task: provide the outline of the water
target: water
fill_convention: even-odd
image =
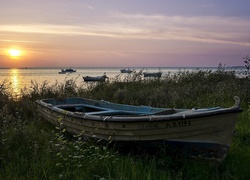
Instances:
[[[49,85],[57,83],[55,82],[62,83],[66,81],[64,80],[70,79],[74,79],[78,85],[83,85],[87,83],[83,81],[82,76],[100,76],[105,73],[111,80],[118,75],[124,77],[128,74],[121,74],[120,71],[121,68],[114,67],[110,68],[106,67],[107,68],[74,68],[78,72],[67,74],[59,74],[60,68],[39,68],[17,69],[0,69],[0,86],[4,82],[10,83],[10,90],[12,94],[17,96],[21,94],[21,89],[25,88],[29,88],[31,85],[31,81],[34,81],[41,85],[45,81],[47,81]],[[161,68],[163,78],[167,73],[173,74],[179,71],[191,71],[206,70],[210,69],[215,70],[218,68],[205,68],[207,67],[201,68],[178,68],[180,67],[173,68],[169,68]],[[235,67],[233,68],[226,68],[229,70],[234,70],[238,74],[244,71],[244,67]],[[158,72],[160,68],[144,68],[144,72],[145,71],[154,72]],[[131,68],[137,72],[143,69],[143,68]]]

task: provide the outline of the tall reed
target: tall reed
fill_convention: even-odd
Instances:
[[[77,85],[75,79],[68,79],[63,82],[57,82],[53,85],[48,85],[47,80],[40,84],[35,81],[31,82],[31,89],[23,89],[21,97],[15,99],[8,93],[9,83],[4,81],[0,85],[0,179],[247,179],[250,175],[249,171],[250,157],[249,151],[250,147],[250,78],[237,78],[233,72],[226,71],[220,66],[217,71],[180,71],[173,75],[169,73],[160,79],[144,78],[140,72],[128,76],[124,79],[117,77],[112,80],[82,87]],[[190,159],[179,157],[173,157],[160,151],[157,155],[143,154],[122,154],[104,144],[100,145],[92,142],[85,141],[80,134],[75,136],[68,134],[62,126],[54,127],[42,120],[36,109],[34,101],[38,99],[54,97],[59,98],[77,96],[96,99],[102,99],[113,102],[137,105],[147,105],[161,107],[192,108],[192,107],[231,106],[235,95],[239,96],[242,100],[243,113],[240,114],[230,151],[226,159],[218,165],[213,162]]]

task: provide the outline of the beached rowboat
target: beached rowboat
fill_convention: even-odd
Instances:
[[[234,106],[227,108],[216,107],[200,109],[183,109],[161,108],[156,108],[148,106],[137,106],[118,104],[105,101],[100,101],[82,98],[50,99],[36,100],[38,110],[44,119],[56,125],[61,124],[70,132],[76,134],[83,133],[85,137],[109,141],[109,140],[120,145],[151,148],[162,147],[172,148],[175,152],[179,152],[191,157],[199,157],[208,159],[223,160],[228,152],[236,123],[238,113],[242,111],[240,107],[240,99],[236,96]]]

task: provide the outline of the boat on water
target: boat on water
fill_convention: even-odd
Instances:
[[[61,69],[61,72],[60,70],[59,74],[63,74],[76,72],[76,70],[71,68],[66,68],[68,69]]]
[[[44,119],[55,125],[61,124],[69,132],[75,134],[82,134],[87,138],[98,140],[111,141],[117,145],[122,147],[145,148],[165,148],[174,152],[182,154],[189,157],[194,157],[222,161],[226,156],[228,152],[232,138],[238,115],[242,110],[240,107],[240,101],[239,97],[234,97],[235,101],[234,106],[225,108],[219,107],[196,109],[197,108],[189,109],[159,108],[148,106],[137,106],[113,103],[107,101],[101,100],[100,101],[77,97],[72,98],[58,99],[53,98],[38,100],[36,102],[38,111]]]
[[[145,72],[143,73],[144,77],[155,77],[160,78],[162,76],[162,72]]]
[[[160,78],[162,75],[162,71],[160,69],[160,67],[158,72],[149,72],[147,71],[143,73],[144,77],[155,77]]]
[[[104,82],[108,77],[105,75],[101,75],[103,76],[83,76],[83,80],[86,82]]]
[[[121,73],[131,73],[135,71],[129,68],[122,68],[124,69],[120,69]]]

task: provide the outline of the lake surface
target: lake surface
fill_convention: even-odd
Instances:
[[[101,68],[74,68],[77,72],[66,74],[58,74],[62,70],[59,68],[38,68],[16,69],[0,69],[0,86],[3,82],[7,82],[7,84],[10,84],[10,91],[14,96],[14,94],[18,96],[21,93],[21,89],[25,88],[29,88],[31,86],[31,82],[34,81],[41,85],[45,80],[49,84],[62,83],[69,79],[74,79],[78,85],[83,85],[87,83],[83,81],[82,76],[100,76],[105,73],[111,80],[119,75],[123,78],[129,74],[121,74],[120,71],[121,68],[115,67],[110,68],[106,67]],[[190,71],[207,70],[212,69],[210,70],[215,70],[218,68],[208,67],[200,68],[190,67],[185,68],[183,67],[167,68],[161,68],[160,69],[162,73],[162,77],[168,73],[173,74],[179,71]],[[155,68],[150,68],[135,68],[130,68],[138,72],[141,70],[144,72],[158,72],[159,68]],[[240,73],[244,71],[244,67],[232,67],[227,69],[231,71],[236,71],[236,73]]]

